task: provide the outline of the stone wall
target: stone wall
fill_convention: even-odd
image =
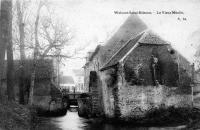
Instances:
[[[100,77],[102,82],[102,95],[103,99],[102,97],[103,108],[105,116],[109,118],[113,118],[115,115],[115,102],[114,97],[115,97],[113,92],[114,90],[114,88],[112,86],[112,79],[110,78],[113,78],[109,75],[112,73],[112,70],[107,70],[103,72],[102,72]]]
[[[49,110],[49,104],[52,98],[51,99],[50,90],[51,92],[50,81],[48,80],[44,80],[42,81],[36,82],[35,84],[34,91],[33,104],[38,107],[40,107],[40,108],[45,110]]]
[[[43,79],[43,80],[35,82],[34,93],[35,96],[49,96],[50,94],[51,88],[50,83],[51,85],[51,81],[48,79]]]
[[[52,85],[51,81],[48,79],[44,79],[41,81],[37,81],[34,88],[33,105],[36,106],[41,109],[46,110],[54,110],[61,109],[63,108],[62,103],[62,95],[61,93],[56,86]]]
[[[78,108],[79,106],[78,112],[79,116],[84,117],[90,117],[92,114],[92,106],[91,102],[92,104],[91,99],[90,97],[85,97],[87,98],[78,98]]]
[[[153,108],[164,106],[186,107],[191,106],[192,100],[190,82],[190,65],[185,59],[181,57],[177,57],[178,53],[169,50],[171,49],[169,45],[165,45],[143,44],[138,47],[126,57],[124,61],[117,66],[107,70],[100,72],[98,67],[104,64],[102,59],[103,55],[100,51],[93,57],[92,61],[90,61],[85,69],[86,79],[85,83],[89,88],[90,76],[90,71],[96,71],[98,80],[96,90],[98,90],[98,94],[93,97],[98,99],[98,110],[104,113],[106,117],[111,118],[127,118],[137,116],[144,116],[146,112]],[[158,72],[158,77],[159,85],[156,86],[153,81],[151,65],[151,58],[152,54],[158,58],[160,70]],[[92,89],[93,96],[95,91]],[[178,75],[178,70],[179,72],[182,75]],[[187,82],[181,82],[187,80]]]
[[[90,99],[91,103],[92,109],[91,113],[92,111],[91,115],[96,116],[102,115],[103,112],[102,111],[103,106],[102,101],[102,89],[101,85],[102,85],[100,80],[99,79],[99,75],[98,71],[90,70],[88,73],[88,80],[86,81],[87,83],[86,82],[90,95],[91,93],[91,101]],[[97,73],[95,74],[96,76],[94,77],[94,75],[92,77],[91,73]],[[95,78],[96,79],[92,79],[94,78]]]
[[[197,71],[194,75],[194,80],[193,95],[194,103],[193,104],[195,107],[200,108],[200,73],[198,72]]]
[[[193,87],[193,103],[194,107],[200,108],[200,84],[198,83],[194,85],[196,86]]]
[[[177,107],[192,107],[192,94],[191,87],[188,83],[184,84],[178,84],[178,81],[181,82],[186,79],[190,79],[190,70],[188,62],[180,63],[180,72],[186,74],[179,77],[177,67],[177,55],[171,55],[168,50],[167,46],[155,46],[149,45],[147,46],[141,46],[137,48],[127,58],[124,62],[115,67],[101,72],[100,76],[102,83],[102,90],[104,110],[105,115],[109,118],[130,118],[141,117],[145,116],[146,112],[151,110],[151,109],[163,107],[168,107],[172,106]],[[153,85],[153,81],[150,65],[151,64],[150,59],[153,51],[155,54],[155,49],[159,57],[158,58],[162,66],[161,79],[158,85]],[[136,78],[143,79],[140,84],[134,84],[134,82],[131,83],[134,77],[132,73],[136,73]],[[137,68],[139,64],[143,64],[141,68]],[[127,73],[131,73],[129,76],[127,79]],[[126,67],[129,67],[129,70],[126,70]],[[189,67],[182,68],[187,65]],[[113,75],[117,75],[117,77],[113,77]]]
[[[152,109],[162,107],[167,107],[171,106],[178,107],[190,107],[192,104],[192,95],[188,93],[183,93],[181,89],[183,88],[175,87],[168,87],[163,85],[155,86],[150,86],[134,85],[132,86],[127,83],[124,78],[122,78],[119,74],[118,77],[118,81],[116,86],[116,84],[113,86],[109,86],[107,80],[109,80],[109,70],[105,71],[107,72],[102,73],[102,77],[103,85],[102,84],[103,90],[103,98],[104,110],[106,117],[111,118],[117,117],[124,118],[130,118],[141,117],[145,116],[146,112],[151,110]]]
[[[190,64],[188,63],[183,61],[180,63],[178,63],[181,58],[178,58],[176,53],[171,54],[168,49],[171,46],[165,45],[142,45],[138,47],[124,60],[124,70],[126,74],[124,75],[127,81],[132,83],[136,85],[136,81],[134,82],[133,83],[133,79],[138,80],[140,80],[140,84],[147,85],[154,85],[153,83],[152,70],[153,72],[151,65],[151,56],[153,55],[158,58],[158,67],[159,69],[157,75],[157,80],[158,80],[160,84],[164,84],[168,86],[176,86],[178,85],[180,80],[185,78],[188,75],[184,72],[191,71],[188,66]],[[179,73],[181,74],[179,76],[178,72]],[[183,65],[183,64],[187,64],[187,65]],[[183,66],[187,66],[187,67],[183,67]]]
[[[50,95],[48,96],[38,96],[34,95],[33,100],[33,104],[38,107],[45,110],[49,110],[50,106],[50,104],[49,104],[51,100],[51,96]]]
[[[138,116],[142,117],[145,116],[146,112],[151,110],[152,109],[162,107],[167,107],[171,106],[178,107],[190,107],[192,102],[192,95],[186,94],[177,94],[176,91],[177,87],[170,88],[165,86],[160,85],[158,86],[130,86],[126,84],[125,85],[120,87],[119,90],[119,105],[121,113],[121,117],[124,118],[134,118]]]
[[[88,62],[84,68],[85,75],[84,76],[84,84],[86,88],[87,86],[87,88],[91,94],[92,95],[94,95],[91,101],[92,103],[92,105],[94,109],[92,110],[93,115],[97,115],[95,116],[102,115],[104,110],[103,111],[104,105],[103,100],[103,96],[102,92],[103,94],[102,85],[103,87],[102,80],[99,78],[101,78],[101,74],[99,70],[100,68],[104,63],[103,64],[101,57],[102,59],[102,52],[100,51],[98,51],[97,54],[94,55],[90,62]],[[91,72],[96,72],[97,82],[96,80],[97,85],[94,85],[97,87],[93,87],[95,86],[90,84],[90,79],[91,81],[90,76]],[[102,49],[101,47],[100,49]]]

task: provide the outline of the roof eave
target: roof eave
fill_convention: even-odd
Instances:
[[[164,45],[170,45],[172,44],[166,43],[159,44],[153,43],[147,43],[139,42],[140,45],[161,45],[159,46]]]
[[[102,71],[107,70],[116,66],[120,63],[118,61],[116,64],[109,66],[103,67],[99,70]]]
[[[137,41],[135,45],[134,45],[132,50],[131,48],[131,51],[139,45],[140,38],[141,40],[142,38],[143,37],[145,32],[147,31],[145,30],[143,31],[139,34],[135,36],[134,37],[134,38],[129,39],[124,46],[121,47],[109,60],[100,70],[101,71],[102,70],[106,70],[104,69],[109,68],[113,66],[114,66],[123,60],[124,60],[124,56],[121,60],[120,58],[120,61],[119,61],[113,65],[107,66],[106,66],[112,59],[115,55],[117,55],[118,52],[127,45],[130,41],[134,39],[138,36],[141,35],[141,36]],[[129,51],[128,54],[130,53]],[[125,56],[126,58],[126,55]],[[104,67],[105,66],[107,67]]]

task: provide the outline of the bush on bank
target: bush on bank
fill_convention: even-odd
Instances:
[[[19,104],[15,102],[11,102],[5,101],[0,103],[0,129],[7,130],[27,130],[31,129],[32,123],[35,117],[35,114],[34,109],[31,108],[23,105],[19,105]]]

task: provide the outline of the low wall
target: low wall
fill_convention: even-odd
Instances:
[[[33,104],[36,106],[41,108],[42,109],[49,110],[49,106],[50,108],[49,104],[51,100],[51,96],[35,96],[34,94]]]
[[[63,108],[62,103],[62,99],[60,98],[56,99],[56,101],[52,100],[54,101],[50,100],[53,98],[50,96],[35,96],[34,94],[34,100],[33,102],[34,106],[35,106],[41,109],[45,110],[49,111],[47,110],[53,111],[58,109],[62,109]]]
[[[118,88],[118,95],[119,97],[118,106],[120,109],[120,113],[122,118],[127,118],[144,117],[147,111],[149,111],[155,108],[164,107],[168,107],[172,106],[177,107],[188,107],[192,106],[192,95],[188,93],[180,93],[178,89],[180,88],[176,87],[168,87],[160,85],[158,86],[132,86],[126,85]]]

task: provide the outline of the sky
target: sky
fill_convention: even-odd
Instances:
[[[114,11],[120,11],[124,12],[129,11],[146,11],[153,12],[153,14],[142,14],[138,16],[147,24],[147,26],[151,29],[157,33],[163,38],[168,41],[171,42],[172,46],[176,49],[192,63],[194,59],[195,48],[198,43],[194,43],[192,37],[192,33],[196,31],[200,30],[200,1],[198,0],[137,0],[50,0],[55,8],[55,12],[59,18],[65,22],[71,29],[74,36],[72,40],[73,46],[78,50],[81,48],[85,48],[77,55],[78,59],[70,59],[63,61],[62,66],[63,73],[67,75],[71,74],[71,69],[75,69],[80,68],[85,64],[85,58],[88,51],[93,51],[98,44],[105,44],[108,39],[113,35],[130,14],[115,14]],[[159,12],[166,11],[164,12],[176,11],[180,11],[184,14],[173,15],[175,14],[157,14],[157,10]],[[68,48],[69,51],[72,48]]]

